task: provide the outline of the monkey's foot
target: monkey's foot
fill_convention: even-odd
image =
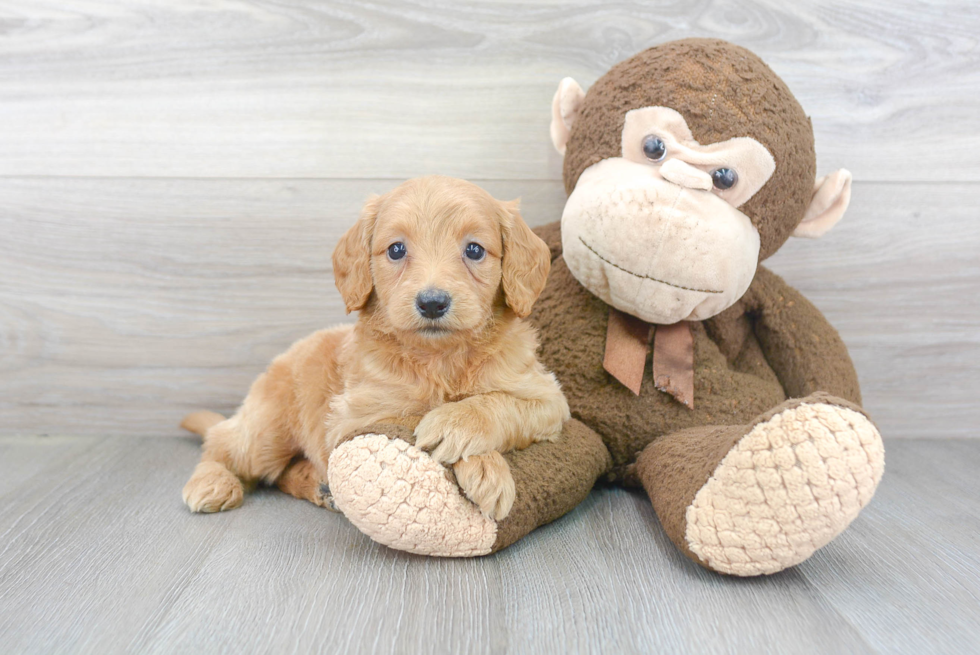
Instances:
[[[355,526],[374,540],[395,549],[423,555],[454,557],[480,556],[491,553],[497,539],[497,524],[464,496],[451,473],[423,451],[401,439],[392,439],[382,434],[365,434],[343,443],[331,453],[328,468],[328,480],[334,503]]]
[[[330,455],[327,480],[334,502],[353,524],[372,539],[393,548],[418,554],[460,557],[486,555],[511,545],[538,527],[555,520],[571,510],[586,497],[598,477],[610,469],[612,459],[598,435],[576,420],[567,422],[558,441],[536,443],[523,450],[470,458],[456,463],[456,476],[415,445],[413,432],[409,427],[388,423],[367,427],[366,433],[338,446]]]
[[[790,401],[749,427],[733,426],[688,430],[663,437],[665,444],[655,443],[644,452],[638,463],[641,477],[672,540],[695,561],[717,572],[743,576],[775,573],[802,562],[841,533],[872,498],[884,470],[884,447],[877,429],[862,411],[854,406],[821,394],[798,401]],[[681,440],[690,454],[692,448],[719,456],[706,482],[697,488],[691,468],[683,470],[678,459]],[[672,471],[676,489],[686,486],[693,496],[669,489]],[[686,484],[676,477],[679,472],[688,478]],[[679,436],[677,445],[665,442]]]

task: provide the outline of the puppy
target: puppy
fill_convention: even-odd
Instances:
[[[326,480],[328,459],[333,448],[373,424],[383,422],[415,425],[416,445],[443,464],[452,466],[463,491],[492,519],[504,519],[513,504],[515,490],[509,467],[500,453],[557,438],[570,410],[556,380],[536,359],[536,331],[524,321],[546,281],[551,262],[547,245],[534,235],[518,213],[517,203],[501,203],[473,184],[452,178],[433,176],[413,180],[367,202],[358,221],[341,239],[332,256],[335,279],[348,311],[361,311],[356,324],[321,330],[295,343],[256,380],[236,414],[227,419],[209,412],[191,414],[181,425],[204,435],[203,456],[183,491],[184,502],[196,513],[232,509],[242,503],[245,485],[258,481],[277,484],[291,494],[323,504],[316,492],[317,481]]]

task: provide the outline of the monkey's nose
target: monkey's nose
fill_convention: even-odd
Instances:
[[[660,168],[660,174],[665,180],[686,188],[710,191],[713,185],[712,177],[707,173],[678,159],[669,159]]]
[[[428,319],[437,319],[446,314],[451,303],[451,296],[446,292],[439,289],[425,289],[418,294],[416,298],[416,306],[421,316]]]

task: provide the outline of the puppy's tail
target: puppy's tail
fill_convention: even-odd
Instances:
[[[208,429],[216,424],[225,420],[225,417],[217,413],[209,411],[200,411],[189,414],[185,417],[179,426],[186,430],[199,435],[204,436]]]

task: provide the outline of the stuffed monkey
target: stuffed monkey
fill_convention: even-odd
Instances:
[[[738,575],[771,574],[801,562],[842,532],[871,498],[883,473],[884,455],[880,435],[862,408],[856,372],[838,333],[804,296],[759,264],[792,236],[819,237],[841,219],[850,198],[850,174],[843,169],[817,180],[811,123],[787,87],[758,57],[740,47],[718,40],[690,39],[653,47],[615,66],[585,92],[569,77],[562,81],[553,101],[551,136],[564,161],[564,183],[569,196],[560,222],[536,230],[552,251],[552,272],[530,318],[540,330],[542,361],[560,380],[574,415],[557,443],[539,443],[507,455],[518,490],[512,513],[497,522],[484,515],[461,494],[450,473],[413,445],[412,425],[377,426],[341,445],[331,457],[328,483],[334,504],[366,534],[394,548],[445,557],[492,553],[572,509],[598,481],[644,487],[669,538],[689,559],[717,572]],[[294,494],[325,502],[309,485],[293,484]],[[284,489],[303,476],[299,469],[284,477]]]

